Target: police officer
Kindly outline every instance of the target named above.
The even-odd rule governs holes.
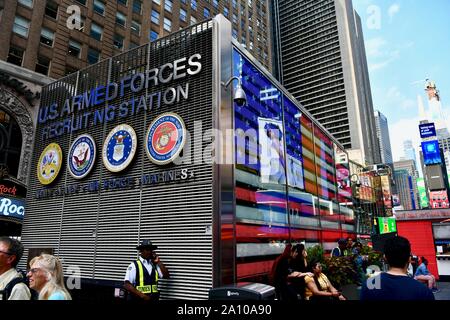
[[[149,240],[143,240],[140,245],[135,248],[139,250],[140,256],[137,260],[131,263],[127,269],[124,281],[124,289],[128,291],[131,300],[151,301],[155,301],[159,300],[160,294],[158,287],[158,282],[160,278],[169,278],[169,272],[158,256],[154,251],[158,247]]]

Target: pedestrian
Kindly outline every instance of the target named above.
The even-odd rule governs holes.
[[[342,238],[338,240],[338,247],[336,247],[332,250],[331,255],[333,257],[341,257],[345,255],[345,251],[347,248],[347,240]]]
[[[158,282],[160,278],[169,278],[170,276],[169,271],[154,250],[156,250],[158,246],[152,244],[151,240],[142,240],[141,244],[135,248],[139,251],[139,258],[135,261],[131,263],[127,269],[124,281],[124,289],[129,293],[127,297],[131,300],[150,301],[158,301],[160,297],[160,292],[158,286]]]
[[[39,300],[72,300],[71,296],[65,286],[62,264],[58,258],[52,255],[44,253],[34,258],[30,261],[30,269],[27,275],[29,277],[30,287],[39,293]]]
[[[31,296],[30,290],[24,282],[25,280],[22,275],[15,269],[23,254],[24,248],[22,244],[18,240],[7,237],[0,237],[0,290],[1,300],[30,300]]]
[[[310,265],[313,275],[309,275],[305,277],[306,288],[305,289],[305,296],[306,300],[346,300],[346,298],[334,288],[327,276],[322,272],[322,264],[318,261],[312,261]]]
[[[435,277],[431,273],[428,269],[427,267],[428,265],[428,261],[425,257],[421,257],[421,263],[417,269],[415,273],[414,279],[418,280],[419,281],[427,283],[429,289],[430,289],[434,292],[438,292],[439,290],[437,289]]]
[[[294,283],[292,282],[293,278],[304,276],[301,272],[295,271],[293,267],[294,261],[297,257],[299,253],[297,247],[290,244],[287,244],[282,254],[278,257],[276,259],[273,264],[270,276],[272,285],[275,287],[276,294],[278,299],[284,301],[294,301],[298,300],[298,295]]]
[[[344,250],[344,255],[347,256],[351,256],[353,252],[354,247],[356,244],[351,237],[348,237],[347,242],[347,247],[345,251]]]
[[[305,299],[305,276],[309,275],[310,276],[314,275],[310,271],[307,256],[307,252],[303,243],[295,244],[294,248],[298,253],[295,259],[291,259],[292,263],[290,265],[293,271],[299,272],[296,277],[291,277],[290,280],[294,287],[298,295],[303,299]]]
[[[361,294],[361,300],[376,300],[380,301],[395,300],[434,300],[434,296],[429,289],[407,275],[407,270],[410,259],[411,251],[410,243],[405,237],[398,236],[385,241],[384,254],[390,269],[386,272],[382,272],[378,275],[370,278],[363,283]]]

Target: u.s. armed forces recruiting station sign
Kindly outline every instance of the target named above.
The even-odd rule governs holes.
[[[44,126],[40,136],[43,140],[52,139],[87,128],[90,123],[94,126],[106,122],[110,122],[119,118],[124,119],[130,116],[154,109],[158,109],[164,106],[169,106],[179,102],[183,99],[189,99],[189,83],[168,88],[163,91],[149,92],[142,95],[143,91],[150,90],[163,84],[169,84],[173,81],[183,79],[189,76],[194,76],[202,72],[201,54],[194,54],[189,57],[184,57],[150,70],[123,77],[120,81],[98,86],[87,92],[66,99],[64,104],[60,105],[56,102],[40,108],[39,112],[38,123]],[[130,93],[134,96],[130,99],[114,104],[110,104],[114,99],[126,97]],[[100,104],[105,106],[96,109]],[[75,110],[78,114],[74,115]]]
[[[149,70],[125,76],[118,81],[98,86],[81,94],[67,98],[62,105],[56,102],[40,107],[38,119],[42,141],[58,139],[83,130],[89,132],[89,128],[122,119],[123,123],[113,128],[99,147],[104,167],[111,172],[118,173],[123,171],[131,164],[138,149],[145,149],[149,159],[157,165],[167,165],[179,156],[186,142],[186,129],[183,119],[177,114],[168,112],[160,114],[151,123],[146,132],[145,141],[139,141],[134,128],[126,123],[126,117],[142,114],[144,118],[147,113],[189,99],[189,82],[155,92],[149,91],[161,85],[169,85],[174,81],[179,82],[188,76],[193,77],[202,71],[202,55],[198,53],[187,57],[183,57]],[[88,177],[95,164],[97,156],[97,147],[93,137],[87,133],[76,136],[68,150],[64,150],[56,143],[52,142],[43,150],[38,162],[37,177],[42,186],[48,186],[56,180],[63,164],[63,157],[67,157],[67,169],[71,177],[78,180]],[[142,185],[186,180],[195,176],[193,172],[185,169],[178,169],[161,174],[157,178],[145,175],[136,180],[119,178],[108,181],[96,181],[85,185],[71,186],[67,188],[41,189],[36,192],[37,199],[63,195],[68,195],[80,192],[97,192],[101,189],[131,188]]]

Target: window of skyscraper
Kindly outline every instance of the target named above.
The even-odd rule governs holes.
[[[48,75],[49,68],[50,64],[50,59],[47,59],[49,58],[39,56],[37,62],[36,61],[35,71],[44,75]]]
[[[209,18],[210,16],[210,10],[208,8],[204,8],[204,16],[205,18]]]
[[[166,11],[171,12],[172,12],[173,3],[172,0],[165,0],[165,2],[164,7]]]
[[[139,14],[143,13],[142,12],[142,1],[140,0],[134,0],[133,3],[133,12]]]
[[[187,11],[181,8],[180,9],[180,20],[185,21],[187,21]]]
[[[138,34],[140,34],[141,26],[141,24],[133,20],[132,20],[131,24],[131,28],[132,32],[134,32]]]
[[[122,49],[123,47],[124,37],[118,34],[114,34],[113,42],[114,46],[118,49]]]
[[[116,13],[116,23],[121,26],[125,27],[126,23],[126,16],[120,12],[118,10]]]
[[[12,46],[10,46],[9,53],[8,52],[7,62],[20,66],[22,66],[24,50],[23,49]]]
[[[46,1],[45,14],[47,16],[56,19],[57,17],[58,5],[56,2],[49,0]]]
[[[197,18],[192,15],[191,14],[190,23],[192,25],[193,25],[197,23]]]
[[[216,8],[218,8],[219,5],[218,0],[213,0],[213,6]]]
[[[54,32],[44,27],[41,30],[40,42],[46,45],[51,46],[53,45],[54,37]]]
[[[93,5],[93,7],[94,11],[101,15],[103,15],[105,11],[105,3],[101,0],[94,0]]]
[[[164,29],[168,31],[171,31],[172,25],[172,23],[170,19],[166,18],[164,18]]]
[[[160,0],[153,0],[153,2],[159,5],[160,5]]]
[[[197,10],[197,0],[191,0],[191,7],[193,10]]]
[[[91,27],[90,36],[99,41],[101,41],[102,37],[103,29],[102,27],[92,22]]]
[[[226,7],[224,7],[224,11],[223,12],[225,17],[228,17],[229,15],[229,9]]]
[[[77,2],[83,5],[86,5],[86,0],[74,0]]]
[[[150,41],[152,42],[158,39],[159,34],[158,33],[158,32],[151,30],[150,33]]]
[[[33,0],[19,0],[18,3],[27,7],[32,8],[33,6]]]
[[[22,17],[18,16],[16,16],[14,22],[13,28],[13,32],[14,32],[19,35],[24,37],[28,37],[28,36],[30,21]]]
[[[159,24],[159,12],[155,11],[157,10],[152,10],[151,17],[151,21],[156,24]]]
[[[79,58],[80,56],[82,46],[81,43],[78,42],[74,40],[70,39],[69,41],[68,50],[68,54],[75,57]]]
[[[118,3],[123,5],[126,6],[127,6],[127,4],[128,0],[117,0]]]
[[[89,64],[94,64],[98,62],[100,58],[100,52],[92,48],[89,48],[88,51],[87,59]]]

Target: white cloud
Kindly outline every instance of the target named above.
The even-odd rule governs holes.
[[[384,68],[390,64],[395,59],[390,59],[377,63],[370,63],[368,69],[369,67],[369,72],[373,72]]]
[[[395,107],[399,107],[403,110],[408,110],[415,109],[417,108],[417,104],[415,100],[409,98],[402,93],[400,91],[395,85],[387,90],[385,97],[386,97],[385,101],[391,106]]]
[[[367,40],[365,43],[366,52],[367,56],[372,57],[379,57],[385,54],[385,51],[383,50],[387,43],[385,39],[381,37],[378,37]]]
[[[403,147],[403,142],[406,140],[412,140],[416,153],[416,159],[419,160],[420,141],[420,136],[418,127],[419,125],[419,117],[415,117],[407,119],[402,119],[394,123],[389,124],[390,139],[391,143],[391,148],[393,156],[394,161],[398,161],[402,157],[404,156]]]
[[[400,5],[396,3],[394,3],[394,4],[390,6],[388,10],[388,14],[390,18],[391,23],[394,17],[400,10]]]

